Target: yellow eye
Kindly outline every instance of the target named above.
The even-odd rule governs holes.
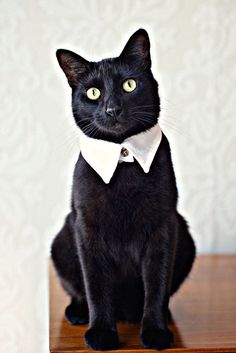
[[[123,82],[123,87],[124,91],[129,92],[130,92],[134,91],[137,85],[136,86],[136,81],[133,79],[127,79],[127,80]]]
[[[99,89],[95,87],[92,87],[87,90],[87,94],[88,98],[92,100],[96,100],[100,97],[101,93]]]

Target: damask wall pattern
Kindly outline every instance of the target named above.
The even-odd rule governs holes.
[[[0,276],[0,351],[15,353],[48,353],[48,306],[47,259],[51,241],[61,225],[69,208],[72,172],[78,155],[78,138],[70,110],[70,90],[55,58],[55,50],[60,47],[74,50],[91,60],[118,55],[129,36],[140,27],[147,29],[151,38],[154,73],[159,82],[162,101],[161,126],[170,141],[179,190],[179,209],[187,218],[199,252],[236,252],[236,225],[235,220],[236,198],[236,167],[235,160],[236,138],[236,44],[236,2],[232,0],[122,0],[118,1],[92,0],[37,0],[0,0],[0,72],[1,76],[0,95],[1,99],[0,150],[0,215],[1,219]]]

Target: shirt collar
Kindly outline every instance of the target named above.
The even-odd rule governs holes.
[[[119,162],[134,162],[134,158],[139,163],[145,173],[148,173],[153,160],[162,138],[162,133],[159,125],[157,124],[148,130],[132,136],[123,141],[121,144],[110,142],[89,137],[83,133],[84,132],[79,128],[80,143],[80,150],[83,157],[86,161],[100,176],[107,185],[109,183],[114,173]]]

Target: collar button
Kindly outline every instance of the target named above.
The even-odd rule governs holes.
[[[126,148],[122,147],[121,152],[121,154],[125,157],[129,155],[129,152]]]

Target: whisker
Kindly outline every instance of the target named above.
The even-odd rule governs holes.
[[[144,111],[140,111],[142,112],[131,112],[133,116],[135,113],[135,116],[151,116],[149,117],[157,116],[157,114],[156,113],[152,113]]]
[[[137,105],[134,107],[132,109],[132,107],[128,110],[132,110],[138,108],[147,108],[156,107],[156,105],[152,104],[149,104],[145,105]]]
[[[141,117],[133,116],[132,115],[132,119],[143,124],[144,126],[146,122],[147,123],[152,123],[153,121],[154,120],[150,118],[152,117],[139,116]]]
[[[96,137],[97,133],[99,130],[97,126],[93,126],[90,131],[90,136],[94,138]]]
[[[174,126],[166,122],[160,122],[161,130],[164,126],[164,128],[170,129],[177,133],[181,135],[184,135],[181,131]]]
[[[160,124],[161,128],[163,127],[171,130],[186,138],[190,140],[190,136],[186,132],[181,130],[177,127],[171,123],[167,121],[160,121]]]
[[[135,119],[145,119],[152,120],[150,119],[154,117],[154,115],[148,115],[144,114],[136,115],[138,114],[133,115],[132,113],[132,117]]]
[[[86,126],[83,130],[83,131],[85,134],[89,134],[92,128],[93,128],[93,124],[91,122],[90,124]]]
[[[159,120],[161,121],[165,121],[172,124],[177,127],[182,129],[180,130],[184,131],[186,126],[183,122],[182,122],[178,120],[176,120],[176,116],[168,114],[161,114]]]

